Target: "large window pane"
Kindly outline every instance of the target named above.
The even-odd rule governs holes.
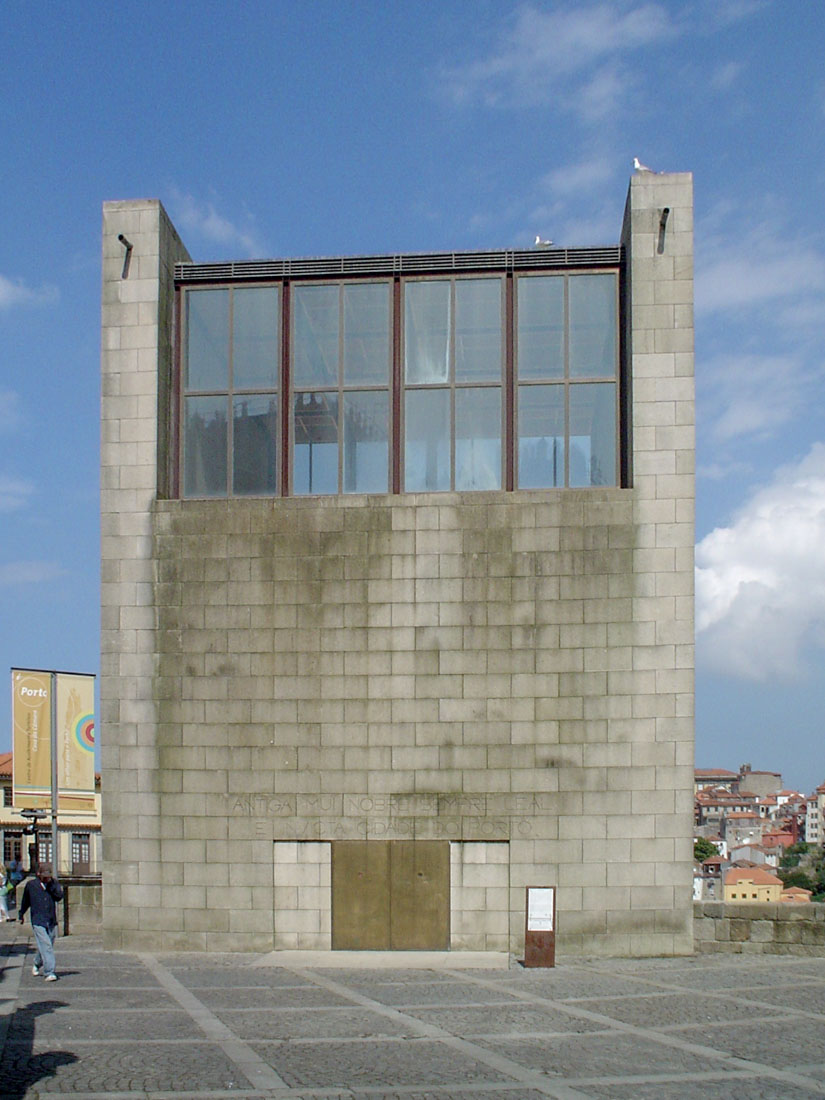
[[[293,409],[293,490],[296,495],[313,494],[334,494],[338,492],[338,396],[332,393],[297,393],[295,397]]]
[[[343,288],[343,323],[344,327],[343,354],[344,385],[360,384],[388,386],[390,366],[389,351],[389,283],[368,283],[363,284],[345,284]]]
[[[229,331],[228,325],[229,291],[224,289],[190,291],[186,293],[187,340],[186,371],[184,385],[187,390],[226,390],[228,386],[228,365]]]
[[[532,276],[518,279],[517,318],[517,366],[519,378],[523,380],[531,379],[560,378],[564,376],[564,279],[559,276]]]
[[[455,488],[461,490],[481,490],[501,488],[501,407],[500,388],[464,388],[455,391]]]
[[[339,289],[337,285],[294,286],[293,295],[293,343],[292,356],[293,378],[296,385],[307,386],[338,385],[338,317]]]
[[[278,401],[276,395],[246,395],[233,399],[233,490],[235,494],[273,494],[277,492]]]
[[[406,391],[405,489],[410,492],[448,490],[450,486],[450,393],[447,389]]]
[[[501,281],[497,279],[456,280],[455,287],[455,377],[457,381],[498,380],[501,376],[502,345],[501,340],[502,331],[501,316],[502,308]]]
[[[616,284],[614,275],[588,275],[584,276],[571,276],[569,280],[569,352],[571,377],[616,377]]]
[[[277,288],[235,288],[233,296],[233,383],[235,389],[273,389],[277,387],[279,369],[279,293]]]
[[[388,396],[386,391],[347,392],[343,395],[343,492],[388,492]]]
[[[520,386],[518,394],[518,488],[542,488],[563,486],[565,482],[565,447],[564,384]]]
[[[441,280],[412,282],[405,284],[405,378],[408,383],[435,383],[447,381],[449,368],[450,316],[450,282]]]
[[[227,397],[223,396],[190,397],[185,400],[184,451],[184,495],[189,496],[225,496],[227,492]]]
[[[583,384],[570,385],[570,474],[569,485],[574,486],[593,486],[616,485],[616,418],[615,387],[613,383]]]

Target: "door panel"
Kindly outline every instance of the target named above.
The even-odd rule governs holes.
[[[449,946],[449,843],[440,841],[391,841],[390,874],[390,945],[392,950],[447,950]]]
[[[341,841],[332,843],[332,946],[334,950],[446,950],[449,945],[449,843],[438,841]]]
[[[337,841],[332,843],[332,950],[385,950],[389,948],[389,845],[385,842],[351,841]]]

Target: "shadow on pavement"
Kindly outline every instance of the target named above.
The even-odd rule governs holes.
[[[6,1100],[23,1100],[28,1090],[38,1082],[53,1076],[59,1067],[77,1062],[78,1056],[68,1051],[49,1051],[33,1054],[36,1018],[67,1006],[61,1001],[40,1001],[18,1008],[11,1019],[2,1056],[2,1097]]]

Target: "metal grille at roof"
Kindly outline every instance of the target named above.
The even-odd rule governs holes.
[[[176,263],[175,280],[181,283],[323,278],[348,276],[393,275],[415,275],[460,272],[502,271],[615,267],[621,264],[623,256],[622,246],[618,245],[598,248],[566,249],[537,248],[522,250],[397,254],[377,256],[331,257],[267,260],[253,260],[218,263]]]

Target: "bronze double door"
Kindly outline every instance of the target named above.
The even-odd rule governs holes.
[[[332,950],[447,950],[449,946],[449,841],[337,841],[332,843]]]

